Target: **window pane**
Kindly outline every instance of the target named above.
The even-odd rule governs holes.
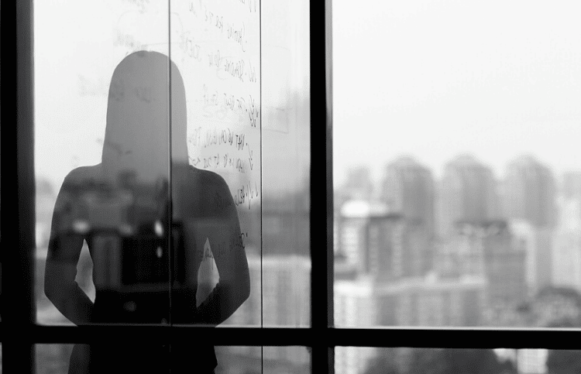
[[[218,364],[215,369],[216,374],[264,373],[289,374],[297,374],[310,373],[310,354],[306,347],[269,347],[233,346],[220,346],[215,348]],[[78,371],[91,366],[88,353],[91,347],[84,345],[60,344],[37,344],[35,348],[36,358],[35,366],[37,374],[56,374],[67,373],[73,364]],[[171,359],[168,359],[158,373],[168,372]],[[173,369],[189,370],[195,369],[195,363],[189,363],[193,366],[185,366]],[[127,372],[134,372],[139,368],[135,367]],[[110,359],[110,364],[115,364]],[[74,359],[70,359],[72,354]]]
[[[444,374],[471,373],[504,374],[510,373],[529,374],[564,373],[576,373],[581,362],[581,356],[578,351],[535,349],[442,349],[420,348],[371,348],[337,347],[335,357],[335,370],[337,374],[355,373],[376,374],[423,373]]]
[[[581,28],[575,17],[576,2],[566,1],[551,5],[539,2],[469,4],[452,1],[386,2],[370,0],[356,8],[340,2],[333,6],[335,228],[335,323],[340,326],[508,326],[535,327],[579,325],[581,281],[581,225],[581,164],[577,155],[581,113],[581,51],[577,43]],[[552,315],[545,311],[553,307],[560,312]]]
[[[262,58],[263,138],[262,149],[263,171],[263,256],[261,265],[263,277],[263,322],[265,326],[308,326],[310,322],[310,279],[311,266],[310,255],[309,226],[310,114],[309,21],[309,1],[262,1]]]
[[[310,373],[310,354],[306,347],[227,347],[216,347],[216,352],[219,363],[215,373],[233,374],[242,373],[256,373],[261,372],[267,374],[277,374],[281,373],[286,374],[295,374]]]

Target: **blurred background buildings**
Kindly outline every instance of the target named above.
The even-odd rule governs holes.
[[[408,156],[400,157],[387,164],[379,183],[372,182],[369,170],[361,166],[348,172],[344,184],[336,186],[335,231],[335,322],[338,326],[361,327],[394,326],[472,326],[517,327],[580,326],[581,258],[581,175],[573,173],[557,176],[536,157],[524,156],[508,161],[505,175],[499,179],[487,165],[470,155],[462,154],[446,163],[438,180],[430,169]],[[380,351],[342,348],[337,373],[360,373]],[[519,352],[518,372],[543,372],[547,351],[528,350]]]

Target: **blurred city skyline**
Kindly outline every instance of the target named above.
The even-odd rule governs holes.
[[[510,163],[522,158],[532,158],[544,165],[550,170],[558,183],[566,174],[581,174],[581,161],[575,166],[571,161],[571,166],[563,165],[554,166],[531,152],[514,153],[513,157],[502,160],[496,160],[496,162],[487,162],[487,158],[478,156],[473,152],[466,151],[453,153],[452,152],[450,157],[436,160],[423,158],[419,155],[409,152],[395,153],[389,158],[385,158],[380,161],[378,156],[375,160],[372,159],[364,160],[360,162],[340,163],[344,158],[335,153],[334,164],[334,188],[337,189],[344,185],[349,183],[349,176],[352,171],[366,169],[371,177],[370,181],[375,184],[380,184],[384,177],[387,169],[390,164],[402,158],[409,158],[422,165],[431,171],[436,181],[441,179],[447,164],[459,157],[468,156],[473,158],[482,164],[490,168],[494,178],[499,180],[505,177]]]
[[[340,196],[349,186],[360,186],[366,182],[370,183],[373,187],[372,198],[378,198],[390,168],[399,163],[406,162],[412,163],[425,169],[436,184],[441,183],[445,176],[445,170],[451,165],[460,160],[470,159],[485,168],[490,170],[491,176],[495,182],[502,184],[510,174],[511,167],[518,163],[529,162],[536,164],[545,168],[553,179],[555,186],[557,190],[561,189],[568,179],[577,178],[581,178],[581,163],[579,168],[564,169],[554,168],[543,160],[531,154],[522,154],[507,160],[496,169],[493,164],[489,163],[469,152],[463,153],[459,153],[449,159],[444,160],[442,164],[432,168],[431,163],[425,162],[413,155],[405,154],[395,155],[392,159],[388,159],[381,163],[378,162],[379,166],[375,167],[369,163],[354,164],[346,167],[343,165],[335,166],[336,169],[342,167],[341,173],[337,174],[342,177],[341,181],[336,174],[334,187],[336,196]],[[354,177],[359,180],[353,180]]]

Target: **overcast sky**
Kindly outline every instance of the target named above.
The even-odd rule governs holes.
[[[581,169],[581,75],[581,3],[577,0],[538,1],[534,0],[490,0],[485,2],[464,0],[361,0],[357,1],[335,0],[333,4],[334,135],[335,173],[339,184],[349,167],[361,164],[370,166],[377,179],[385,164],[401,154],[412,155],[439,174],[445,162],[460,153],[471,153],[494,169],[500,177],[507,162],[522,154],[532,154],[559,173],[566,170]],[[98,162],[102,145],[98,142],[104,127],[105,101],[100,98],[106,91],[108,82],[93,80],[91,73],[109,77],[115,64],[123,55],[121,48],[113,50],[120,55],[95,53],[99,45],[114,45],[114,19],[110,2],[80,2],[71,9],[76,2],[55,1],[36,3],[37,115],[37,172],[49,171],[61,179],[73,166]],[[80,97],[78,93],[84,78],[96,95]],[[70,30],[94,30],[89,39],[86,34],[76,43],[68,42],[77,35]],[[76,100],[63,108],[61,95],[72,95]],[[86,71],[72,73],[71,67],[86,66]],[[65,130],[72,122],[78,131]],[[92,14],[86,17],[71,16],[84,12]],[[61,150],[66,149],[79,156],[72,157]],[[54,78],[64,71],[66,79]]]
[[[401,154],[412,155],[438,174],[446,162],[459,153],[471,153],[494,169],[497,176],[501,176],[507,162],[522,154],[532,154],[559,173],[568,170],[581,170],[581,24],[581,3],[574,1],[493,0],[489,1],[369,0],[352,1],[338,0],[333,3],[334,140],[336,181],[343,181],[347,167],[360,164],[369,166],[376,178],[380,177],[385,164]]]

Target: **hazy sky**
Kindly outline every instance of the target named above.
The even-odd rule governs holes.
[[[363,0],[356,2],[338,0],[333,3],[334,140],[336,181],[341,182],[348,166],[362,164],[370,166],[375,177],[380,177],[385,164],[401,154],[411,155],[438,173],[446,162],[459,153],[471,153],[494,169],[500,177],[507,162],[524,153],[532,154],[559,173],[571,169],[581,170],[581,21],[581,3],[574,1],[495,0],[483,2],[460,0],[437,1]]]
[[[338,183],[342,180],[348,167],[360,164],[369,165],[378,179],[385,164],[401,154],[411,155],[438,173],[446,162],[459,153],[471,153],[494,168],[495,173],[500,176],[507,162],[524,153],[533,154],[557,172],[581,168],[580,146],[581,140],[581,7],[580,1],[490,0],[485,2],[464,0],[362,0],[358,1],[334,0],[333,5],[335,168]],[[115,45],[113,30],[117,21],[110,7],[118,2],[54,2],[37,2],[36,21],[37,99],[37,138],[37,171],[49,171],[59,179],[74,166],[99,162],[106,102],[100,98],[106,94],[107,82],[96,80],[94,76],[110,77],[113,68],[125,51],[116,47],[113,54],[98,54],[99,46]],[[93,30],[91,41],[84,36],[74,43],[67,41],[76,37],[70,30]],[[80,87],[84,83],[92,94],[79,97]],[[75,98],[66,106],[61,105],[64,94]],[[72,74],[72,67],[84,66],[85,70]],[[90,17],[71,17],[83,13],[90,12]],[[71,122],[77,130],[70,131]]]

